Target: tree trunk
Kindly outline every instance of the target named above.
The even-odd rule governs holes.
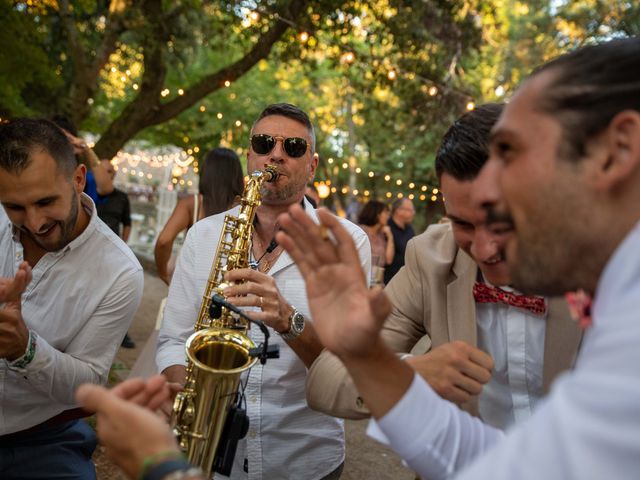
[[[280,39],[289,27],[287,22],[276,16],[277,19],[269,30],[261,34],[251,50],[237,61],[207,76],[185,90],[184,94],[166,103],[161,103],[161,93],[166,68],[161,53],[148,60],[149,53],[145,46],[145,72],[143,76],[143,84],[138,95],[133,101],[107,128],[93,149],[100,158],[112,158],[128,141],[145,128],[165,122],[178,115],[195,104],[201,99],[223,87],[225,80],[233,81],[246,73],[261,60],[268,57],[274,44]],[[309,0],[299,0],[292,3],[282,17],[297,20],[310,4]],[[167,43],[155,36],[155,40],[149,40],[149,48],[161,51]],[[156,12],[149,11],[145,15],[151,21]],[[162,28],[159,19],[157,28]],[[149,86],[144,87],[146,78]]]

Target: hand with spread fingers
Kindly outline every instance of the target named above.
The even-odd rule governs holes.
[[[168,392],[160,379],[154,377],[147,382],[137,379],[128,380],[111,390],[98,385],[88,384],[81,385],[76,392],[76,399],[83,408],[97,414],[96,432],[108,455],[115,460],[129,478],[137,478],[142,470],[145,459],[172,452],[179,456],[179,450],[174,435],[163,420],[147,408],[140,405],[145,404],[150,407],[157,403]]]
[[[307,216],[299,205],[293,205],[287,213],[281,215],[278,220],[282,228],[275,238],[293,258],[305,280],[307,294],[316,332],[325,347],[339,356],[366,356],[375,351],[380,341],[378,333],[390,310],[389,300],[380,289],[369,290],[354,243],[351,237],[330,212],[322,208],[317,211],[322,225],[317,225]]]
[[[274,278],[264,273],[248,268],[231,270],[225,274],[225,280],[232,282],[238,282],[224,290],[224,295],[229,302],[239,307],[258,307],[260,311],[250,312],[250,316],[256,320],[260,320],[278,332],[286,332],[289,328],[289,318],[293,309],[282,296],[277,286]]]
[[[491,379],[491,371],[495,365],[492,358],[485,352],[467,343],[460,341],[455,341],[438,346],[426,354],[406,358],[406,362],[421,375],[440,396],[455,403],[460,404],[470,400],[472,396],[480,394],[484,385]]]

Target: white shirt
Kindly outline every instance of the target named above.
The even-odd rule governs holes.
[[[22,296],[22,315],[26,325],[37,338],[36,354],[30,364],[23,369],[14,368],[6,359],[0,359],[0,434],[6,434],[26,429],[43,422],[63,411],[77,406],[74,399],[75,390],[82,383],[106,383],[111,363],[140,303],[143,287],[143,274],[141,266],[127,245],[97,216],[91,197],[82,194],[82,206],[91,216],[90,222],[81,234],[61,250],[47,253],[38,261],[32,271],[33,277]],[[13,277],[23,259],[23,250],[19,240],[19,231],[13,232],[12,224],[0,207],[0,277]]]
[[[391,445],[421,476],[431,479],[446,478],[465,465],[471,464],[455,478],[461,479],[522,480],[536,479],[563,480],[638,479],[640,474],[640,336],[640,222],[619,246],[609,261],[599,281],[593,307],[593,326],[586,332],[574,370],[558,378],[549,396],[542,400],[530,420],[516,426],[503,439],[499,431],[481,423],[440,398],[417,376],[404,397],[377,423]]]
[[[535,406],[543,396],[543,372],[546,320],[547,314],[539,315],[524,309],[501,303],[476,303],[476,312],[478,348],[490,354],[495,364],[490,381],[484,385],[478,400],[479,412],[483,421],[495,427],[503,429],[529,418]],[[508,287],[499,287],[503,290],[510,292],[515,291]]]
[[[231,475],[232,479],[319,479],[330,473],[344,461],[344,433],[342,421],[311,410],[307,405],[305,395],[306,367],[283,339],[270,328],[270,342],[280,346],[280,359],[269,359],[264,366],[258,362],[249,372],[245,393],[250,424],[248,436],[239,443]],[[185,365],[185,341],[193,332],[225,217],[225,213],[208,217],[198,222],[189,230],[178,260],[170,287],[158,344],[157,363],[160,371],[177,364]],[[283,252],[268,273],[274,278],[283,297],[300,311],[309,322],[310,316],[304,282],[297,267],[287,253]],[[369,275],[371,256],[369,242],[366,235],[359,227],[345,220],[340,221],[354,239],[365,271]],[[262,335],[257,328],[252,328],[248,335],[257,343],[262,342]],[[305,199],[305,209],[308,215],[318,223],[317,214]],[[244,472],[243,465],[246,458],[248,462],[248,475]],[[226,213],[235,214],[239,211],[237,207]]]

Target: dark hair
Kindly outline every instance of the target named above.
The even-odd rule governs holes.
[[[309,117],[303,110],[296,106],[288,103],[276,103],[268,106],[262,111],[258,118],[254,123],[252,127],[252,130],[260,120],[268,116],[277,115],[292,119],[304,125],[308,130],[311,140],[311,144],[310,146],[312,155],[315,151],[315,131]]]
[[[378,222],[378,217],[383,211],[388,210],[388,206],[384,203],[380,201],[374,200],[370,200],[365,204],[361,210],[358,215],[358,223],[363,225],[370,226],[376,225]]]
[[[436,155],[435,166],[438,179],[446,173],[461,181],[474,179],[479,173],[489,156],[489,135],[504,107],[505,104],[489,103],[477,107],[463,115],[454,122],[444,135]]]
[[[539,97],[538,109],[558,119],[563,129],[563,139],[560,156],[572,160],[576,160],[584,156],[587,141],[605,128],[616,114],[625,109],[640,111],[640,38],[635,37],[610,41],[602,44],[585,47],[559,57],[551,61],[534,71],[533,75],[548,71],[555,75]]]
[[[402,203],[404,200],[404,198],[395,198],[391,204],[391,215],[392,215],[401,207]]]
[[[66,136],[61,129],[49,120],[41,119],[20,118],[12,120],[7,123],[0,125],[0,168],[15,174],[19,174],[30,165],[32,152],[37,149],[44,149],[56,162],[59,171],[65,175],[71,177],[77,165],[72,146]]]
[[[238,156],[234,151],[227,148],[215,148],[207,153],[200,167],[199,192],[203,197],[203,205],[205,216],[211,215],[225,211],[229,209],[237,197],[242,195],[244,186],[242,166]]]
[[[77,129],[73,123],[69,118],[62,115],[56,114],[51,117],[51,121],[59,127],[77,137],[78,133]]]
[[[392,216],[397,210],[401,208],[403,203],[408,200],[408,201],[412,201],[408,198],[395,198],[391,204],[391,207],[390,212]]]

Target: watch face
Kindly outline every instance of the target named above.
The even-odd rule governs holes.
[[[292,330],[294,330],[298,332],[301,332],[304,328],[304,317],[301,313],[297,312],[293,315],[292,322]]]

